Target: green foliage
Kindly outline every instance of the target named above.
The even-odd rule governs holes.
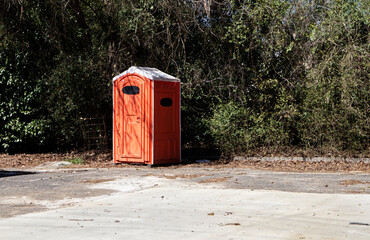
[[[54,128],[55,134],[59,147],[79,147],[82,143],[82,127],[83,123],[81,118],[91,116],[106,115],[111,113],[111,104],[109,99],[111,88],[110,83],[101,74],[93,63],[93,59],[87,59],[92,56],[90,55],[85,58],[71,56],[64,59],[60,59],[57,67],[51,71],[50,75],[45,80],[48,85],[48,100],[46,103],[50,116],[51,120],[55,123]]]
[[[362,5],[370,6],[367,2],[341,2],[337,4],[333,4],[325,19],[320,24],[321,31],[315,31],[311,33],[316,42],[314,47],[316,54],[311,57],[317,63],[308,69],[306,85],[302,90],[305,94],[306,98],[302,106],[300,127],[302,140],[305,145],[311,147],[323,146],[340,150],[347,149],[367,149],[369,142],[369,117],[368,106],[370,93],[369,82],[370,61],[369,56],[369,12],[364,11]],[[338,23],[333,26],[333,22]],[[320,53],[317,49],[321,49]]]
[[[216,106],[212,115],[209,120],[206,121],[210,128],[210,133],[215,139],[217,144],[222,150],[223,154],[229,154],[239,152],[247,152],[252,150],[256,147],[265,146],[273,147],[280,146],[287,146],[290,139],[289,136],[289,130],[285,128],[287,124],[281,118],[280,113],[270,114],[266,114],[266,112],[259,112],[252,108],[246,108],[243,106],[230,101],[229,103],[222,103]]]
[[[249,146],[245,146],[251,141],[248,141],[251,136],[248,133],[248,122],[247,122],[250,117],[246,110],[242,107],[232,102],[224,104],[220,104],[214,108],[213,116],[209,119],[208,123],[210,127],[211,134],[213,135],[216,140],[216,142],[222,149],[225,154],[233,152],[241,151],[245,150]]]
[[[5,44],[0,47],[0,90],[0,136],[1,148],[10,153],[23,149],[29,151],[36,151],[39,147],[44,145],[48,139],[50,127],[50,120],[43,116],[41,116],[43,109],[39,108],[43,87],[43,83],[37,79],[30,79],[29,75],[27,71],[31,64],[29,55],[22,55],[19,51],[10,49]]]
[[[82,118],[106,115],[107,123],[111,121],[111,78],[132,65],[155,67],[182,79],[182,141],[185,146],[218,147],[226,153],[249,151],[256,147],[269,147],[278,148],[282,146],[316,149],[349,150],[367,151],[369,147],[369,74],[370,70],[369,41],[370,1],[304,1],[256,0],[210,1],[210,6],[204,1],[139,0],[79,1],[0,1],[0,127],[1,149],[7,151],[58,150],[82,147]]]
[[[80,165],[84,163],[84,160],[82,158],[78,157],[77,158],[69,159],[66,161],[73,163],[71,164],[75,164]]]

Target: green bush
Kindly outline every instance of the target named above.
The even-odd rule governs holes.
[[[8,153],[12,153],[20,151],[27,151],[32,152],[39,151],[41,146],[45,146],[50,138],[51,130],[51,121],[44,114],[46,110],[42,107],[43,97],[44,83],[37,78],[37,76],[33,76],[28,72],[28,68],[32,66],[32,61],[27,54],[23,54],[12,46],[13,50],[8,46],[0,46],[0,127],[0,149]]]
[[[63,150],[82,147],[81,117],[107,116],[107,122],[111,122],[111,78],[133,65],[154,67],[182,79],[182,144],[187,147],[212,147],[216,145],[227,154],[249,151],[257,147],[279,148],[284,147],[309,149],[321,151],[325,148],[364,152],[369,151],[370,121],[369,101],[370,91],[369,77],[370,67],[369,44],[370,20],[370,1],[297,1],[261,0],[209,1],[209,6],[201,1],[139,1],[135,0],[113,1],[36,1],[25,0],[21,1],[0,1],[0,151],[30,151]]]
[[[230,103],[220,104],[214,108],[213,115],[207,122],[208,123],[211,134],[215,139],[217,144],[222,150],[225,154],[229,154],[233,152],[244,151],[248,146],[248,144],[252,142],[248,133],[248,120],[249,116],[246,110],[242,107],[238,105],[233,102],[228,102]]]

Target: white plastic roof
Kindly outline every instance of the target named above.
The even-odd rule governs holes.
[[[145,77],[152,80],[157,81],[163,81],[180,82],[180,79],[165,73],[155,68],[143,67],[139,67],[133,66],[129,68],[129,69],[114,77],[113,80],[114,81],[119,78],[127,74],[133,74],[135,73]]]

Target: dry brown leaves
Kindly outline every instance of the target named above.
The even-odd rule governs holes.
[[[358,180],[343,180],[345,181],[341,181],[340,184],[343,185],[349,185],[364,184],[370,184],[370,182],[367,181],[365,182]]]
[[[111,179],[103,179],[89,180],[85,180],[81,182],[83,183],[90,183],[94,184],[98,183],[102,183],[117,180],[113,178]]]
[[[198,167],[231,168],[244,168],[257,169],[271,171],[302,172],[370,172],[370,163],[360,162],[339,161],[337,160],[327,162],[323,161],[309,162],[311,161],[273,161],[251,160],[246,160],[244,161],[215,161],[208,163],[200,163],[182,164],[174,166],[170,166],[165,168]],[[23,169],[27,169],[39,166],[48,162],[63,161],[68,161],[77,158],[83,159],[83,164],[73,164],[68,167],[69,168],[135,168],[140,167],[140,165],[126,164],[113,165],[112,155],[111,151],[103,152],[85,151],[83,152],[58,153],[36,154],[20,154],[12,155],[0,154],[0,169],[10,168]],[[166,175],[165,178],[194,178],[199,176],[189,174],[191,175],[180,175],[172,176]],[[223,179],[217,179],[214,181],[223,181]]]
[[[14,155],[0,154],[0,169],[8,168],[27,169],[39,166],[46,163],[51,162],[66,161],[70,161],[74,159],[79,158],[83,160],[83,164],[73,164],[68,167],[71,168],[97,168],[110,167],[112,164],[112,152],[102,152],[86,151],[84,152],[55,153],[33,154],[16,154]]]
[[[223,162],[222,167],[241,168],[246,168],[266,170],[275,171],[300,172],[363,172],[370,172],[370,163],[360,162],[338,161],[339,160],[329,161],[318,161],[314,162],[308,161],[273,161],[251,160],[246,160],[244,161],[237,161]],[[210,165],[219,166],[219,164],[210,163],[212,164]]]
[[[206,179],[198,182],[201,183],[208,183],[223,182],[227,181],[232,177],[222,177],[218,178],[214,178]]]

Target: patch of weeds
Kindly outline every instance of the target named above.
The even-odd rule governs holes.
[[[73,163],[71,164],[76,164],[80,165],[84,163],[84,160],[82,158],[78,157],[70,159],[69,159],[66,161]]]

